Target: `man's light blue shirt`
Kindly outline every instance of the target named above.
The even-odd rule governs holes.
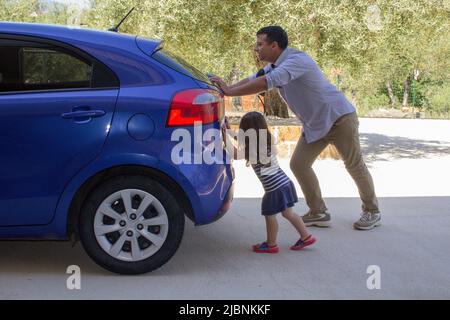
[[[286,48],[279,57],[273,67],[270,63],[264,67],[265,75],[267,80],[268,90],[277,88],[280,94],[290,108],[303,124],[303,132],[307,143],[314,142],[323,138],[330,130],[336,120],[342,116],[356,111],[354,107],[340,91],[326,79],[322,72],[312,58],[304,52],[291,48]],[[248,78],[255,79],[256,73]]]

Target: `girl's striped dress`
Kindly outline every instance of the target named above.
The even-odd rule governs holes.
[[[263,215],[271,215],[279,213],[288,208],[293,206],[298,202],[298,198],[294,184],[281,168],[279,166],[276,155],[272,155],[270,159],[270,163],[266,165],[259,163],[251,165],[255,173],[261,182],[265,191],[262,201],[261,210]]]

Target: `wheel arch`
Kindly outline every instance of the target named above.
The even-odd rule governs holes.
[[[191,202],[179,184],[166,174],[156,169],[144,166],[134,165],[121,165],[106,169],[95,174],[82,184],[73,197],[69,208],[69,212],[67,222],[67,234],[69,237],[73,237],[77,240],[79,239],[78,232],[78,225],[81,209],[90,192],[103,182],[111,178],[126,175],[142,175],[155,178],[162,182],[163,186],[168,186],[175,196],[180,202],[181,207],[184,209],[184,213],[191,221],[195,221],[194,213]]]

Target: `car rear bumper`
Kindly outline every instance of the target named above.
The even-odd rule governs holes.
[[[230,187],[224,200],[221,208],[220,209],[211,221],[207,223],[211,223],[216,221],[223,217],[228,211],[230,209],[232,202],[234,198],[234,185],[235,187],[234,179]]]
[[[211,223],[219,219],[229,210],[234,194],[234,171],[231,164],[217,164],[213,165],[180,165],[179,169],[184,181],[185,190],[191,203],[193,217],[191,217],[196,225],[203,225]]]
[[[208,189],[211,191],[207,194],[200,192],[198,194],[200,202],[196,208],[200,210],[195,210],[195,225],[204,225],[212,223],[218,220],[226,214],[229,210],[234,197],[234,170],[231,165],[223,165],[221,172],[215,179],[211,179],[211,184]]]

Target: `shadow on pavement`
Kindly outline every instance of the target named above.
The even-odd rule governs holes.
[[[414,159],[429,158],[439,156],[450,156],[450,142],[410,139],[403,137],[395,137],[377,134],[360,133],[360,138],[363,155],[368,163],[378,161],[386,161],[402,159]]]

